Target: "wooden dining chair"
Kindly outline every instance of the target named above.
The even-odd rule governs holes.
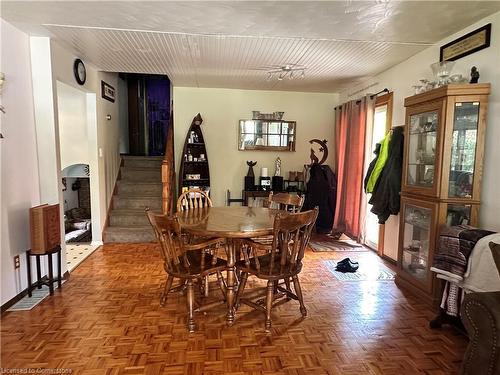
[[[300,305],[300,311],[304,317],[308,314],[305,306],[298,276],[302,268],[302,261],[306,247],[310,239],[311,233],[318,215],[318,207],[312,210],[298,213],[280,213],[275,216],[273,231],[273,240],[268,254],[252,256],[254,249],[262,245],[250,240],[242,240],[243,244],[242,252],[244,259],[236,263],[237,270],[241,272],[241,279],[236,296],[235,305],[243,303],[265,313],[266,317],[265,326],[267,332],[271,327],[271,312],[275,295],[278,291],[285,294],[287,298],[298,300]],[[260,279],[267,280],[267,288],[255,294],[255,290],[249,294],[254,298],[266,294],[265,307],[242,295],[249,275],[253,275]],[[293,293],[289,280],[293,280],[294,291]],[[285,287],[279,285],[280,280],[284,281]]]
[[[295,213],[299,212],[302,208],[304,201],[304,195],[300,196],[295,194],[283,193],[279,193],[275,194],[271,191],[268,197],[264,202],[264,207],[277,209],[289,212]],[[273,239],[272,235],[264,236],[252,238],[252,240],[261,244],[266,245],[270,247]]]
[[[274,194],[271,190],[267,200],[264,201],[264,206],[268,208],[276,208],[281,210],[288,211],[294,213],[299,212],[302,208],[304,201],[304,195],[300,196],[295,194],[283,193],[278,193]]]
[[[212,202],[210,198],[206,192],[197,188],[193,188],[188,190],[180,195],[177,201],[177,212],[195,209],[209,207],[213,207]],[[209,293],[209,275],[207,275],[201,287],[206,297]],[[187,235],[188,242],[192,242],[193,236]],[[203,237],[202,241],[206,241],[214,238]]]
[[[187,293],[188,319],[187,325],[190,332],[195,331],[194,311],[205,311],[212,307],[225,303],[226,293],[226,286],[223,278],[221,272],[227,268],[227,261],[218,257],[218,252],[225,247],[218,238],[202,242],[189,244],[185,242],[185,237],[181,235],[181,229],[177,217],[153,213],[148,209],[146,209],[147,216],[153,228],[159,244],[165,270],[167,274],[167,279],[160,303],[164,304],[173,283],[174,278],[181,279],[181,285],[186,285]],[[197,304],[201,307],[194,309],[195,300],[194,293],[194,282],[202,282],[206,276],[216,272],[219,286],[223,296],[222,300],[205,305]],[[210,253],[205,249],[211,249]]]
[[[177,201],[177,211],[179,212],[191,209],[197,208],[212,207],[212,202],[210,198],[206,192],[200,189],[194,188],[185,192],[180,195]]]

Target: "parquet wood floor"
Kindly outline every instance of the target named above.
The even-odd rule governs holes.
[[[95,252],[73,271],[64,288],[45,300],[31,311],[6,313],[1,317],[1,368],[70,368],[73,374],[151,374],[271,374],[275,375],[324,374],[358,375],[363,374],[456,374],[466,345],[466,339],[450,329],[430,330],[427,323],[435,314],[411,295],[405,296],[391,281],[342,282],[335,280],[328,269],[326,261],[350,256],[362,262],[382,262],[371,252],[345,253],[307,251],[301,282],[309,317],[301,319],[298,303],[293,300],[274,309],[272,335],[264,334],[264,315],[244,307],[238,310],[234,327],[226,328],[223,307],[196,316],[199,331],[190,335],[185,328],[186,317],[185,296],[179,293],[171,295],[165,307],[159,306],[159,294],[165,278],[156,246],[151,244],[117,244],[105,246]]]

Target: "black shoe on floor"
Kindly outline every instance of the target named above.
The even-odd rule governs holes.
[[[348,264],[355,265],[359,265],[359,263],[355,261],[350,260],[350,258],[344,258],[344,259],[338,262],[337,261],[337,265],[342,264]]]
[[[335,270],[344,273],[349,272],[353,273],[357,271],[359,267],[359,265],[355,264],[351,264],[348,262],[342,264],[338,264]]]

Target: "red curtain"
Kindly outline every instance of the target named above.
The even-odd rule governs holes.
[[[336,109],[335,133],[336,147],[337,179],[338,177],[336,208],[334,223],[335,230],[343,232],[352,238],[359,240],[361,233],[363,208],[362,203],[365,150],[365,141],[367,125],[367,120],[373,119],[374,101],[370,96],[366,96],[360,102],[352,101],[344,104]]]

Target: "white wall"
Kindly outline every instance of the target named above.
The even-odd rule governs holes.
[[[60,153],[61,161],[61,170],[73,164],[89,164],[89,143],[87,125],[87,112],[86,93],[61,82],[57,82],[57,102],[58,112]]]
[[[118,91],[119,99],[118,103],[119,119],[118,117],[119,125],[119,149],[120,153],[127,154],[129,153],[129,138],[128,115],[128,93],[127,80],[118,77]]]
[[[5,114],[0,113],[1,131],[5,138],[0,140],[0,210],[1,246],[0,250],[1,268],[1,305],[9,300],[27,286],[25,260],[24,252],[30,247],[29,232],[29,208],[40,203],[38,165],[31,77],[29,37],[25,34],[4,21],[0,19],[1,41],[1,52],[0,71],[5,72],[6,80],[3,91],[0,96],[2,104],[6,110]],[[21,253],[21,268],[15,271],[13,257]]]
[[[496,13],[441,41],[403,62],[365,82],[351,87],[347,90],[340,93],[340,102],[351,100],[368,92],[376,92],[386,87],[394,92],[393,126],[404,125],[405,117],[404,98],[413,95],[414,91],[411,86],[418,83],[421,78],[433,79],[430,64],[439,60],[439,47],[479,27],[491,22],[492,26],[491,46],[466,57],[457,60],[453,73],[460,73],[468,77],[472,66],[477,66],[481,74],[480,82],[490,82],[492,86],[492,92],[490,96],[482,187],[480,225],[487,229],[500,231],[500,202],[498,188],[500,181],[500,148],[498,144],[500,137],[500,70],[499,66],[500,56],[500,13]],[[393,258],[397,258],[399,218],[392,216],[385,226],[385,252]],[[352,97],[348,97],[349,93],[355,92],[374,83],[378,83],[364,92]]]
[[[215,205],[225,205],[225,193],[228,188],[234,197],[239,197],[243,188],[243,181],[248,169],[246,161],[250,160],[257,161],[257,165],[254,169],[257,181],[262,167],[267,167],[271,176],[274,172],[274,160],[279,156],[282,161],[282,175],[287,176],[290,170],[302,171],[304,164],[309,163],[310,145],[308,141],[313,138],[328,140],[330,156],[326,163],[331,165],[333,157],[334,109],[338,102],[337,94],[221,89],[174,87],[173,94],[176,169],[178,174],[186,134],[194,116],[199,112],[204,119],[202,129],[206,143],[210,169],[211,187],[211,196]],[[297,121],[296,152],[246,151],[239,151],[237,146],[239,119],[251,119],[253,109],[266,113],[277,111],[285,111],[284,119]]]
[[[91,167],[91,182],[98,199],[92,199],[92,212],[99,215],[93,221],[94,238],[100,234],[105,221],[107,208],[119,168],[118,137],[118,105],[100,98],[101,79],[117,88],[117,74],[99,72],[87,63],[87,80],[84,86],[78,86],[73,76],[73,61],[77,57],[46,37],[30,37],[1,19],[1,71],[6,74],[6,82],[2,96],[2,102],[8,114],[1,115],[3,138],[0,142],[1,155],[1,304],[5,303],[26,288],[25,255],[21,256],[21,270],[14,270],[13,257],[29,248],[29,208],[40,203],[61,203],[61,212],[63,208],[59,138],[59,126],[56,82],[60,81],[82,92],[86,97],[88,152],[88,162]],[[63,272],[66,271],[65,255],[63,250]],[[102,157],[98,157],[98,148],[102,149]],[[109,114],[113,117],[109,122],[105,117]],[[63,123],[67,113],[63,112]],[[42,264],[42,275],[46,269]],[[61,222],[62,235],[64,230]]]
[[[119,106],[118,91],[118,74],[98,71],[98,86],[96,90],[98,100],[97,101],[98,147],[102,149],[103,157],[99,160],[102,161],[100,170],[102,171],[101,179],[104,183],[105,200],[106,204],[104,208],[103,216],[106,217],[107,209],[111,201],[114,187],[119,171],[121,159],[119,148],[119,117],[118,110]],[[117,95],[114,103],[100,97],[100,87],[101,79],[114,87]],[[111,115],[111,120],[106,119],[106,115]]]
[[[98,71],[95,67],[85,61],[87,76],[85,85],[79,85],[76,81],[73,74],[73,63],[77,56],[52,40],[51,50],[53,73],[53,79],[82,92],[86,92],[87,112],[87,135],[89,144],[88,155],[90,170],[92,213],[92,223],[93,241],[100,242],[103,228],[106,219],[107,209],[111,201],[114,186],[119,170],[120,163],[119,144],[118,111],[119,102],[118,97],[118,74]],[[113,86],[117,92],[117,100],[113,103],[101,97],[101,79]],[[111,120],[106,119],[107,114],[111,115]]]

